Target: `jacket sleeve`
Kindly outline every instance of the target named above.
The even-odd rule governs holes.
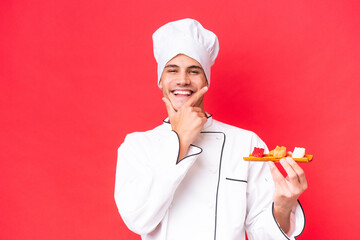
[[[247,201],[248,203],[247,208],[246,229],[249,240],[265,239],[274,240],[280,240],[295,239],[295,237],[301,234],[304,228],[305,222],[305,215],[299,202],[293,210],[291,214],[291,229],[289,233],[284,233],[278,224],[273,214],[273,201],[272,199],[275,188],[269,168],[265,162],[251,162],[249,168],[247,196]],[[260,140],[260,146],[264,148],[268,151],[266,145]]]
[[[165,131],[160,135],[149,135],[142,133],[134,133],[127,136],[124,142],[118,150],[118,155],[115,186],[115,199],[119,212],[128,228],[134,232],[141,235],[146,234],[154,230],[164,217],[171,203],[176,189],[202,150],[199,147],[191,146],[186,157],[178,163],[177,162],[179,151],[179,139],[175,131]]]

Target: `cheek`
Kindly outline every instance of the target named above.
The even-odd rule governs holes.
[[[162,80],[159,84],[159,88],[164,94],[166,90],[166,84],[165,86]]]
[[[160,80],[159,85],[158,85],[160,89],[164,91],[165,90],[169,88],[170,83],[168,78],[164,77],[163,76]]]
[[[161,83],[159,86],[160,91],[161,89],[162,94],[164,97],[168,97],[168,95],[169,95],[167,90],[166,87],[164,87]]]
[[[198,80],[197,78],[196,85],[196,86],[200,89],[208,85],[207,80],[203,78],[199,78]]]
[[[165,95],[166,97],[166,94],[163,88],[159,86],[160,89],[164,97]]]

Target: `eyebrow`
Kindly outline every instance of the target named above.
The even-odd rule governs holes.
[[[169,64],[171,65],[167,65],[163,68],[179,67],[180,66],[173,64]]]
[[[192,65],[187,68],[192,68],[201,69],[202,71],[202,67],[196,65]]]
[[[179,66],[175,64],[169,64],[171,65],[167,65],[163,68],[179,68]],[[202,71],[202,67],[196,65],[192,65],[186,68],[189,68],[187,69],[192,68],[201,69]]]

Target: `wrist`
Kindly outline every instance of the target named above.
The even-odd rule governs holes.
[[[278,212],[283,214],[290,213],[293,207],[292,208],[292,203],[291,205],[287,204],[279,204],[275,202],[274,203],[273,207],[274,209],[274,210]]]
[[[285,219],[289,217],[291,213],[291,210],[293,209],[287,209],[286,207],[286,209],[274,206],[276,205],[274,204],[273,208],[273,212],[275,216],[279,217],[277,218]]]
[[[180,146],[182,148],[188,149],[191,143],[190,139],[188,139],[187,135],[180,132],[177,132],[178,136],[179,136]]]
[[[290,210],[286,208],[287,209],[276,207],[274,203],[273,206],[273,215],[281,229],[286,233],[289,231],[290,227],[290,223],[291,209]]]
[[[179,162],[185,157],[186,157],[188,151],[190,146],[190,143],[187,143],[181,135],[175,131],[178,135],[179,139],[179,155],[177,161],[178,162]]]

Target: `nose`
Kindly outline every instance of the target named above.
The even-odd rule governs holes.
[[[177,80],[177,84],[181,86],[188,85],[189,85],[191,81],[190,78],[186,72],[182,72],[179,76]]]

